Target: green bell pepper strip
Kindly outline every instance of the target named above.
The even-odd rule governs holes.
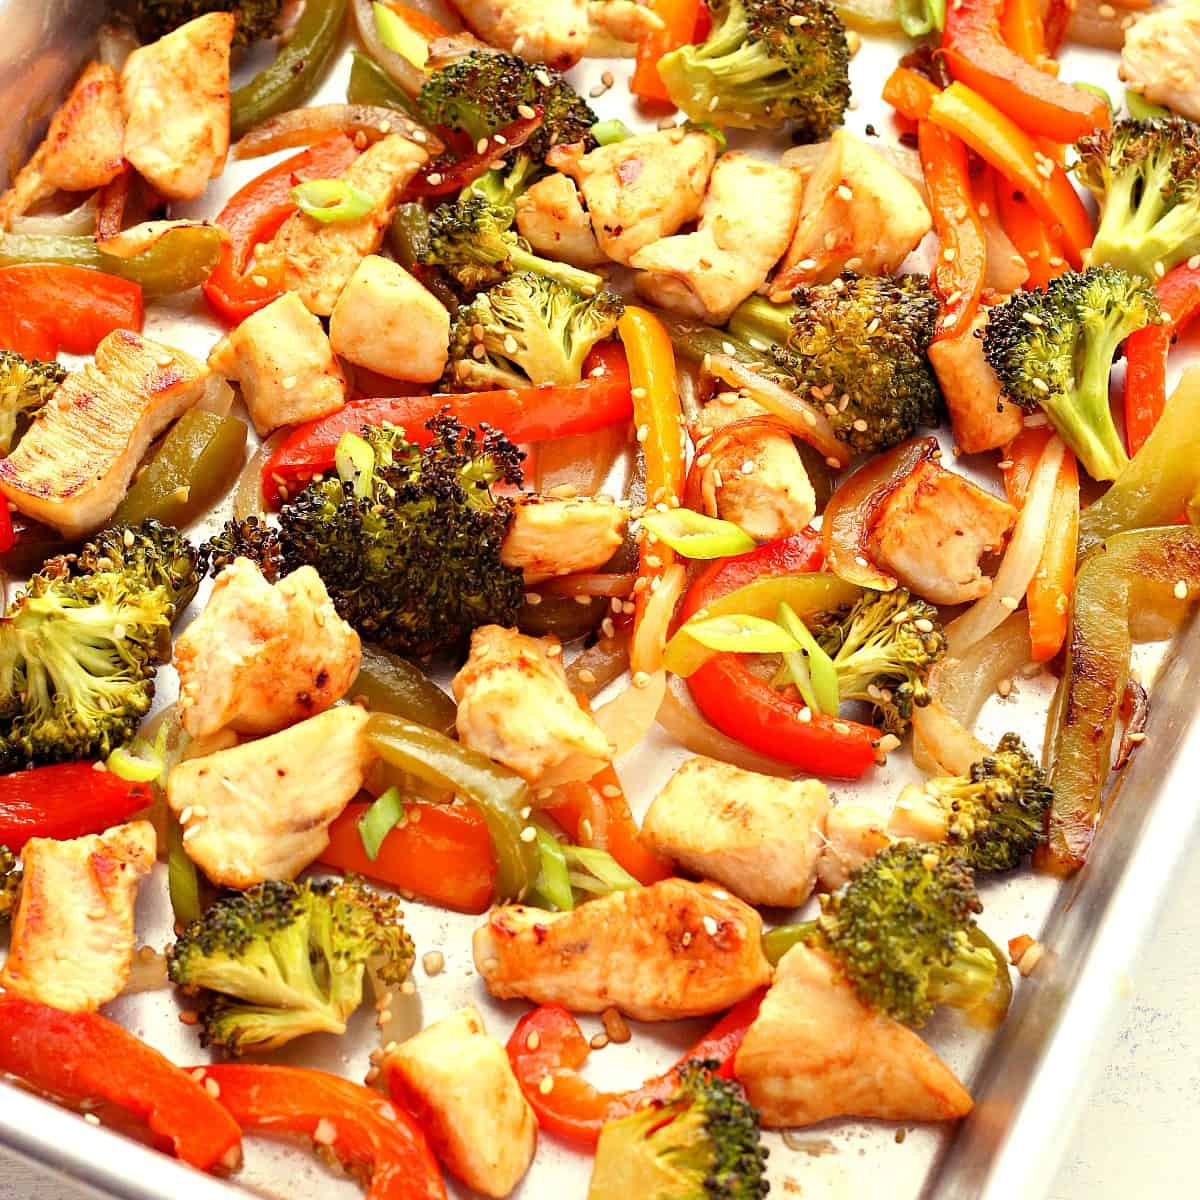
[[[608,597],[584,597],[587,603],[581,603],[573,596],[542,594],[535,597],[536,603],[525,602],[516,615],[515,622],[520,631],[534,637],[554,636],[564,643],[572,642],[593,632],[611,610]]]
[[[453,734],[457,710],[454,700],[428,678],[418,667],[402,658],[376,646],[363,645],[359,673],[348,693],[353,697],[365,697],[370,710],[420,724],[444,734]]]
[[[773,966],[777,965],[787,952],[800,942],[806,939],[816,932],[818,926],[815,920],[805,922],[782,925],[768,931],[762,935],[762,946],[764,955]]]
[[[390,715],[373,714],[366,728],[367,739],[385,762],[436,786],[448,788],[476,805],[488,825],[497,862],[496,899],[500,901],[522,898],[533,886],[541,868],[535,832],[527,841],[523,830],[531,828],[519,814],[532,803],[528,784],[516,774],[433,730]]]
[[[185,851],[180,823],[173,813],[167,812],[168,863],[168,891],[176,926],[182,928],[199,919],[202,913],[199,876],[197,868]]]
[[[283,111],[300,107],[316,89],[327,66],[336,52],[347,6],[347,0],[307,0],[288,44],[281,46],[273,62],[231,96],[231,135],[235,140],[263,121]]]
[[[347,87],[347,101],[353,104],[390,108],[404,113],[414,120],[423,123],[423,116],[409,98],[391,79],[382,68],[366,55],[355,50],[352,54],[352,65]]]
[[[194,409],[183,414],[171,429],[127,493],[111,519],[114,524],[138,525],[150,518],[178,527],[186,525],[210,509],[231,487],[243,467],[247,435],[246,423],[235,417],[224,417]]]

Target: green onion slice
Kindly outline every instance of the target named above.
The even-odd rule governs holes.
[[[691,637],[702,646],[715,651],[743,653],[780,653],[799,650],[800,646],[793,636],[775,622],[760,617],[745,615],[729,615],[689,622],[686,628]]]
[[[534,888],[548,908],[559,911],[568,911],[576,907],[568,871],[568,862],[563,844],[551,833],[537,825],[537,843],[540,861],[540,872]]]
[[[802,695],[811,708],[827,715],[838,715],[840,698],[837,671],[832,659],[820,646],[806,626],[788,604],[782,602],[779,609],[779,625],[796,640],[799,648],[797,652],[785,655],[785,661]],[[808,681],[808,691],[796,676],[799,672]]]
[[[1150,120],[1156,118],[1167,117],[1171,115],[1167,108],[1150,102],[1140,93],[1127,88],[1125,92],[1125,105],[1129,112],[1131,117],[1137,120]]]
[[[606,851],[573,845],[562,846],[566,862],[570,869],[569,878],[572,885],[582,891],[598,894],[609,894],[615,891],[636,889],[641,886],[638,880],[630,874]]]
[[[1111,113],[1115,112],[1112,100],[1108,92],[1103,88],[1095,84],[1088,82],[1074,81],[1073,86],[1097,96],[1104,100]]]
[[[375,861],[383,842],[392,829],[405,821],[405,809],[398,787],[392,786],[384,791],[370,806],[357,823],[364,850],[370,860]]]
[[[153,761],[135,754],[129,747],[118,747],[109,754],[105,764],[108,770],[120,778],[131,782],[146,783],[158,781],[163,773],[163,764],[161,760]]]
[[[613,118],[596,123],[591,129],[592,135],[601,147],[618,143],[632,136],[632,131],[619,119]]]
[[[359,219],[370,213],[375,206],[374,197],[341,179],[317,179],[305,181],[292,188],[290,194],[292,201],[308,216],[322,223],[344,222]]]
[[[650,511],[642,517],[641,524],[652,535],[678,553],[690,559],[713,559],[745,553],[755,548],[756,542],[736,524],[715,518],[684,508],[677,508],[666,511]]]
[[[341,435],[335,451],[335,467],[339,476],[344,483],[351,485],[354,495],[359,498],[370,496],[375,465],[375,455],[369,443],[356,433],[348,432]]]
[[[382,3],[376,2],[372,4],[376,30],[383,45],[388,49],[400,55],[417,68],[424,68],[429,59],[429,49],[427,41],[395,12]]]
[[[922,37],[935,30],[940,31],[944,28],[945,18],[945,0],[898,0],[897,14],[900,25],[906,35],[915,38]]]

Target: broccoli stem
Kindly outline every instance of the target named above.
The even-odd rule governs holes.
[[[787,952],[800,942],[805,940],[817,931],[818,925],[816,920],[779,926],[762,935],[762,946],[764,955],[772,965],[777,965]]]
[[[934,1006],[946,1005],[965,1010],[974,1009],[988,999],[996,985],[998,973],[1001,967],[986,937],[975,938],[963,933],[959,949],[950,965],[936,965],[931,969],[929,983],[929,998]]]
[[[1048,415],[1070,445],[1074,446],[1092,477],[1100,480],[1115,478],[1130,460],[1109,413],[1109,380],[1112,363],[1122,339],[1121,322],[1124,315],[1118,312],[1107,316],[1101,324],[1085,323],[1082,331],[1084,367],[1078,390],[1078,402],[1063,413],[1053,406],[1047,408]]]
[[[760,296],[752,296],[741,304],[735,311],[727,326],[730,333],[749,342],[753,345],[756,341],[786,345],[790,337],[792,317],[796,310],[795,305],[777,305]]]
[[[511,268],[514,273],[530,271],[553,279],[586,295],[591,295],[603,289],[605,281],[602,276],[576,268],[568,264],[543,258],[518,246],[512,250],[510,257]]]

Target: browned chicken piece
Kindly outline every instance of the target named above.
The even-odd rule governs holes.
[[[809,899],[816,880],[816,863],[823,840],[823,827],[830,803],[827,788],[820,780],[791,781],[760,775],[714,759],[698,756],[688,760],[676,771],[652,803],[644,819],[642,833],[647,844],[695,874],[723,885],[750,904],[795,907]]]
[[[888,821],[887,829],[891,836],[898,839],[910,839],[923,842],[938,843],[947,841],[949,827],[947,811],[918,785],[908,784],[901,790]]]
[[[188,22],[155,42],[132,51],[121,73],[121,95],[125,121],[124,156],[164,197],[183,201],[201,197],[210,179],[222,173],[230,140],[230,49],[237,19],[231,12],[211,12]]]
[[[733,150],[719,157],[713,169],[696,231],[661,239],[643,248],[628,263],[640,272],[634,281],[639,292],[658,305],[713,324],[724,324],[741,302],[760,288],[791,242],[801,204],[802,181],[795,171]]]
[[[306,565],[271,586],[252,561],[240,557],[218,574],[203,612],[186,628],[175,643],[174,662],[180,681],[180,708],[184,729],[194,738],[203,738],[226,728],[249,734],[271,734],[326,710],[344,695],[357,674],[361,652],[360,637],[337,613],[318,573]]]
[[[356,220],[322,223],[298,211],[287,219],[257,259],[267,271],[278,269],[283,289],[296,292],[307,308],[318,316],[330,316],[342,292],[363,259],[379,251],[385,231],[404,189],[428,156],[426,150],[398,134],[390,134],[368,148],[340,177],[343,181],[372,197],[374,204],[370,212]]]
[[[139,883],[152,869],[156,854],[156,834],[149,821],[137,821],[71,840],[31,839],[22,850],[23,878],[8,957],[0,976],[3,989],[68,1012],[93,1011],[119,994],[129,978],[134,947],[134,910]]]
[[[528,496],[517,499],[513,517],[501,547],[501,559],[505,566],[522,569],[527,584],[533,585],[554,577],[588,571],[604,565],[620,545],[627,520],[627,512],[611,501],[584,497],[562,498]]]
[[[451,683],[458,705],[456,725],[462,743],[504,765],[530,781],[546,781],[555,770],[586,759],[598,770],[612,755],[604,734],[570,691],[562,663],[561,646],[556,638],[534,638],[491,624],[473,631],[469,658]]]
[[[664,27],[662,19],[649,7],[648,0],[590,0],[588,7],[592,46],[598,43],[611,53],[611,43],[634,45],[641,43],[650,34],[661,31]]]
[[[929,346],[928,354],[946,401],[956,442],[963,453],[972,454],[1003,447],[1013,440],[1022,429],[1023,415],[1021,409],[1002,396],[998,378],[984,356],[982,342],[977,333],[987,325],[987,310],[981,310],[968,328],[956,337],[937,340]]]
[[[801,1127],[844,1116],[900,1121],[934,1121],[960,1119],[974,1106],[969,1093],[930,1047],[910,1028],[863,1005],[849,982],[826,954],[802,943],[789,950],[776,969],[774,981],[735,1058],[735,1072],[767,1128]]]
[[[711,884],[669,879],[655,885],[606,895],[569,912],[549,912],[517,904],[493,909],[474,936],[474,964],[492,994],[501,999],[522,997],[538,1004],[561,1004],[574,1012],[600,1012],[612,1006],[633,1019],[649,1021],[671,1020],[723,1011],[769,981],[772,971],[761,949],[761,918],[753,908]]]
[[[891,844],[892,838],[887,829],[885,819],[874,808],[859,804],[840,804],[830,810],[825,821],[824,840],[817,862],[816,869],[821,889],[828,892],[835,891],[847,882],[854,870]]]
[[[831,281],[847,269],[862,275],[893,274],[932,228],[931,215],[918,189],[896,168],[850,132],[838,129],[832,136],[829,147],[807,183],[795,235],[771,286],[770,299],[786,303],[797,286]]]
[[[1150,103],[1167,107],[1173,112],[1194,121],[1200,121],[1200,9],[1193,3],[1176,3],[1166,5],[1138,18],[1125,34],[1119,69],[1120,78]]]
[[[985,554],[999,551],[1017,518],[1017,509],[956,473],[930,462],[924,462],[884,501],[871,534],[869,549],[875,563],[894,574],[906,588],[935,604],[959,604],[978,599],[991,591],[991,579],[981,573],[980,561]]]
[[[816,513],[815,491],[792,437],[753,400],[736,392],[723,392],[704,407],[700,425],[708,436],[699,447],[706,457],[700,476],[702,499],[706,513],[733,522],[758,541],[781,539],[806,527]]]
[[[209,378],[207,369],[182,352],[144,338],[130,331],[117,331],[106,336],[96,349],[94,362],[69,375],[23,437],[16,450],[0,462],[0,491],[21,511],[73,538],[99,529],[121,503],[136,468],[154,439],[205,394]]]
[[[631,137],[584,154],[580,145],[554,147],[546,161],[579,183],[599,246],[609,258],[626,265],[641,248],[677,232],[684,224],[697,218],[716,159],[717,143],[708,133],[679,128]]]
[[[589,214],[584,208],[577,186],[570,177],[556,172],[537,182],[516,200],[516,223],[519,232],[537,254],[583,268],[592,268],[607,261],[594,232]]]

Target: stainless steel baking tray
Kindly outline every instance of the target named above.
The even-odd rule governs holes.
[[[1189,625],[1170,647],[1141,647],[1137,663],[1145,679],[1154,677],[1152,735],[1129,768],[1086,870],[1065,886],[1030,874],[983,885],[984,926],[998,941],[1024,932],[1040,937],[1049,951],[1033,978],[1019,982],[1013,1012],[993,1036],[969,1029],[953,1016],[936,1019],[923,1033],[970,1087],[978,1102],[974,1114],[959,1127],[900,1127],[878,1122],[836,1122],[787,1136],[769,1135],[774,1193],[823,1200],[878,1196],[932,1200],[1032,1200],[1048,1187],[1127,969],[1200,817],[1184,774],[1200,760],[1200,732],[1193,727],[1194,691],[1200,665],[1200,636]],[[95,1127],[17,1087],[0,1083],[0,1145],[100,1195],[135,1200],[169,1197],[220,1200],[247,1194],[239,1187],[205,1176],[108,1129]],[[96,0],[0,0],[0,106],[22,118],[0,126],[0,171],[20,162],[91,46],[105,6]],[[427,1019],[470,1001],[481,1008],[491,1033],[505,1039],[524,1005],[492,1001],[472,970],[469,936],[477,920],[413,903],[408,919],[418,950],[418,1005]],[[239,1184],[269,1195],[331,1198],[358,1195],[358,1186],[319,1167],[309,1150],[251,1139]],[[668,1062],[707,1022],[638,1027],[633,1042],[594,1054],[587,1070],[600,1085],[625,1086]],[[161,992],[120,998],[105,1011],[183,1065],[203,1060],[193,1030],[181,1025],[174,996]],[[1013,727],[1039,745],[1052,682],[1045,676],[1019,681],[1014,697],[993,700],[983,713],[981,736],[988,740]],[[516,1194],[520,1200],[584,1196],[589,1162],[545,1136],[533,1169]],[[365,1011],[343,1039],[309,1037],[289,1059],[362,1079],[377,1033]],[[849,127],[860,131],[871,121],[886,139],[893,128],[876,97],[899,52],[895,44],[865,45],[852,66],[861,105],[847,115]],[[636,808],[645,805],[686,752],[654,737],[618,764]],[[203,355],[217,333],[195,298],[152,310],[147,332]],[[835,795],[885,806],[914,772],[902,755],[861,785],[839,785]],[[161,878],[143,888],[138,910],[139,938],[159,948],[170,938],[170,915]],[[596,104],[603,114],[638,121],[624,93],[629,65],[591,62],[580,68],[576,82],[586,94],[608,68],[618,85]],[[1072,50],[1064,59],[1063,76],[1116,85],[1114,57]],[[228,193],[268,164],[232,164],[204,202],[181,215],[212,215]],[[445,969],[430,979],[420,967],[420,953],[436,947],[445,955]],[[323,89],[330,100],[344,96],[345,62]],[[160,674],[160,701],[172,700],[176,681],[168,667]]]

